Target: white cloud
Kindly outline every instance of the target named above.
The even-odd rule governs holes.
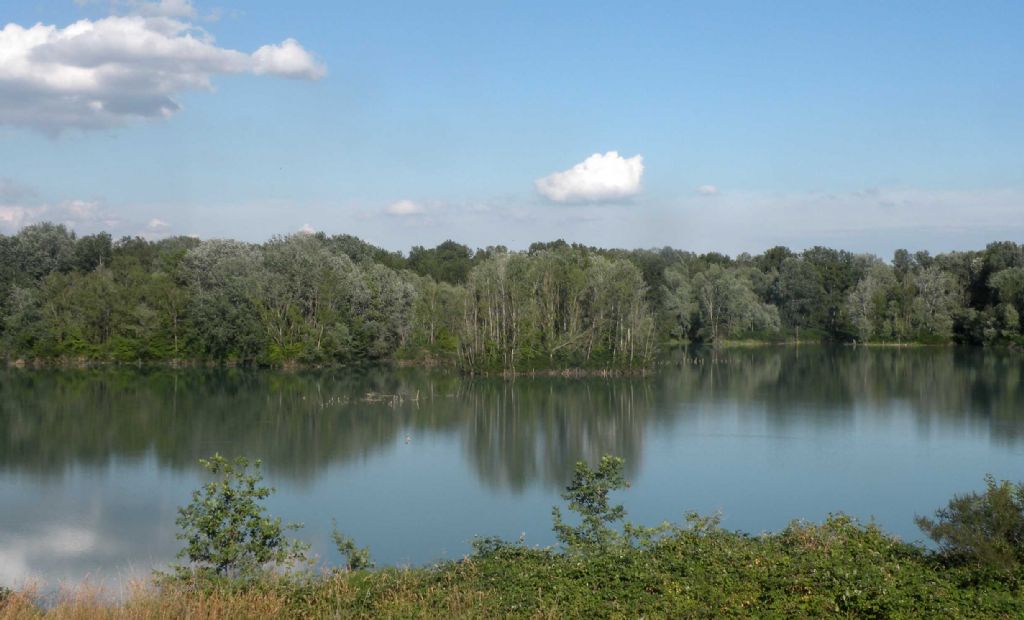
[[[609,151],[603,155],[596,153],[568,170],[554,173],[535,182],[536,189],[543,196],[555,202],[598,202],[627,197],[638,193],[641,188],[641,180],[644,168],[641,155],[623,159],[616,151]]]
[[[316,62],[312,55],[308,52],[294,39],[288,38],[280,44],[274,45],[264,45],[251,55],[255,62],[253,71],[258,75],[269,74],[296,79],[317,79],[322,78],[326,71],[324,67]]]
[[[292,38],[275,45],[263,45],[253,55],[217,46],[210,34],[190,23],[166,15],[187,16],[190,2],[166,2],[157,3],[136,3],[140,8],[153,5],[149,15],[113,16],[96,20],[83,19],[64,28],[40,23],[27,28],[10,22],[0,32],[0,124],[31,127],[55,134],[66,128],[96,129],[116,126],[135,119],[167,118],[181,109],[175,97],[188,90],[211,90],[214,75],[245,73],[314,80],[323,76],[326,69]]]
[[[71,200],[66,202],[62,205],[69,215],[81,220],[92,219],[96,217],[99,207],[99,203],[95,201]]]
[[[18,183],[9,179],[0,179],[0,234],[13,233],[25,226],[45,221],[63,224],[81,233],[105,230],[113,233],[134,234],[142,226],[137,222],[125,222],[100,201],[92,200],[71,199],[58,202],[49,202],[41,198],[35,189]],[[149,231],[160,229],[160,225],[167,226],[162,220],[152,219],[149,225]]]
[[[424,213],[424,210],[422,206],[410,200],[401,200],[386,207],[385,212],[390,215],[399,216],[407,216],[418,215]]]
[[[303,235],[312,235],[316,233],[316,229],[307,223],[302,226],[297,232]]]
[[[17,205],[0,205],[0,227],[15,230],[19,228],[25,223],[31,220],[37,216],[39,210]]]
[[[158,218],[153,218],[148,222],[147,227],[150,231],[161,231],[167,229],[170,225],[165,221]]]
[[[718,188],[714,185],[702,185],[696,188],[696,193],[707,196],[718,195],[720,192]]]

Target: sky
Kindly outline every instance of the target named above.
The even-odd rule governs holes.
[[[500,244],[516,249],[554,238],[609,247],[675,247],[694,251],[757,252],[779,244],[798,249],[823,245],[890,257],[895,248],[937,251],[980,248],[994,240],[1024,240],[1024,2],[759,2],[480,2],[185,0],[2,0],[0,12],[0,234],[39,221],[63,222],[81,235],[103,230],[153,239],[180,234],[258,241],[303,230],[353,234],[392,250],[455,240],[477,248]]]

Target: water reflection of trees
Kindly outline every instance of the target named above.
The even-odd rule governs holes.
[[[777,347],[705,351],[696,356],[680,354],[669,364],[677,371],[659,374],[659,381],[680,381],[686,385],[682,399],[703,402],[727,401],[762,409],[771,427],[781,430],[794,426],[828,427],[850,425],[855,417],[891,418],[897,408],[910,411],[920,432],[935,428],[970,428],[987,432],[995,443],[1016,444],[1024,434],[1024,360],[1014,352],[951,347],[867,348],[809,346],[805,347]],[[670,400],[678,396],[660,386],[654,390]]]
[[[464,421],[465,450],[481,477],[490,484],[518,489],[535,480],[556,486],[563,486],[579,459],[595,463],[604,453],[624,456],[629,469],[639,464],[645,422],[651,416],[653,399],[649,383],[637,380],[582,380],[545,378],[506,382],[480,381],[468,382],[459,398]]]
[[[810,347],[776,347],[681,354],[652,377],[632,379],[463,379],[454,375],[410,369],[281,373],[232,370],[85,370],[0,372],[0,465],[2,469],[56,476],[75,465],[97,466],[152,454],[165,467],[192,468],[198,458],[214,451],[263,457],[270,471],[299,480],[313,479],[329,464],[364,459],[399,445],[404,432],[446,434],[460,437],[468,461],[487,485],[518,489],[534,482],[561,487],[576,461],[611,453],[622,455],[633,468],[640,464],[645,433],[660,432],[689,413],[727,404],[751,415],[762,415],[771,428],[783,431],[797,426],[839,430],[868,415],[884,419],[909,412],[919,432],[965,429],[987,433],[995,443],[1016,444],[1024,432],[1024,366],[1019,356],[1003,352],[959,349],[866,349]],[[369,393],[403,395],[401,403],[362,401]]]
[[[457,376],[406,369],[347,372],[274,373],[230,370],[108,370],[16,371],[0,373],[0,467],[56,476],[73,465],[101,466],[113,460],[155,455],[162,466],[178,468],[194,467],[197,459],[215,452],[257,456],[265,460],[269,471],[298,479],[311,479],[328,464],[366,458],[395,446],[405,432],[462,434],[468,456],[487,483],[521,488],[536,478],[562,485],[576,460],[611,452],[628,456],[638,455],[644,412],[639,404],[646,391],[641,382],[556,379],[518,380],[462,380]],[[398,399],[366,397],[370,394],[397,395]]]

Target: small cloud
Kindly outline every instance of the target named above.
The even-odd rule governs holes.
[[[696,192],[701,195],[708,196],[718,195],[720,192],[718,188],[714,185],[707,184],[709,185],[702,185],[696,188]]]
[[[410,216],[422,214],[424,210],[422,206],[410,200],[405,199],[396,202],[386,207],[385,212],[390,215],[399,216]]]
[[[302,226],[297,232],[298,234],[305,235],[312,235],[316,233],[316,229],[307,223]]]
[[[89,220],[93,219],[98,215],[99,203],[94,201],[76,200],[71,200],[65,202],[61,205],[66,212],[76,220]]]
[[[555,202],[598,202],[624,198],[638,193],[641,188],[641,180],[644,168],[641,154],[625,159],[615,151],[610,151],[604,154],[596,153],[567,170],[555,173],[537,180],[534,185],[541,195]]]
[[[37,214],[38,210],[28,208],[20,206],[8,206],[0,205],[0,224],[5,225],[5,227],[15,229],[20,228],[23,223],[31,219]]]
[[[150,231],[159,231],[167,229],[169,225],[167,222],[157,218],[153,218],[148,222],[147,227]]]
[[[48,220],[62,223],[70,227],[81,226],[91,227],[104,224],[110,220],[102,203],[94,200],[71,199],[53,203],[47,202],[41,198],[35,189],[6,178],[0,178],[0,228],[12,230],[16,230],[24,226]]]
[[[258,75],[269,74],[287,78],[297,79],[318,80],[326,74],[326,67],[320,63],[293,38],[289,38],[279,44],[261,46],[252,56],[255,64],[253,70]]]

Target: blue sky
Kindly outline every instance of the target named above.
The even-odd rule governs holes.
[[[56,26],[47,50],[6,28],[0,40],[0,97],[14,103],[0,104],[0,233],[39,219],[63,220],[83,233],[105,228],[117,234],[222,236],[256,241],[305,228],[351,233],[396,250],[453,238],[477,247],[502,243],[514,247],[554,238],[625,247],[672,246],[701,251],[756,252],[781,242],[796,249],[821,244],[888,256],[896,246],[937,251],[977,247],[996,239],[1024,240],[1024,3],[712,2],[291,2],[32,0],[0,8],[0,24]],[[117,62],[131,77],[75,94],[102,99],[104,115],[65,107],[45,116],[35,110],[67,104],[66,84],[39,86],[46,72],[79,69],[102,36],[106,56],[84,68]],[[168,46],[117,47],[128,27],[167,34]],[[79,19],[101,25],[87,48],[57,35]],[[201,62],[186,54],[185,37],[208,38]],[[160,95],[177,109],[157,116],[146,105]],[[11,53],[30,63],[17,74]],[[562,189],[545,194],[545,177]]]

